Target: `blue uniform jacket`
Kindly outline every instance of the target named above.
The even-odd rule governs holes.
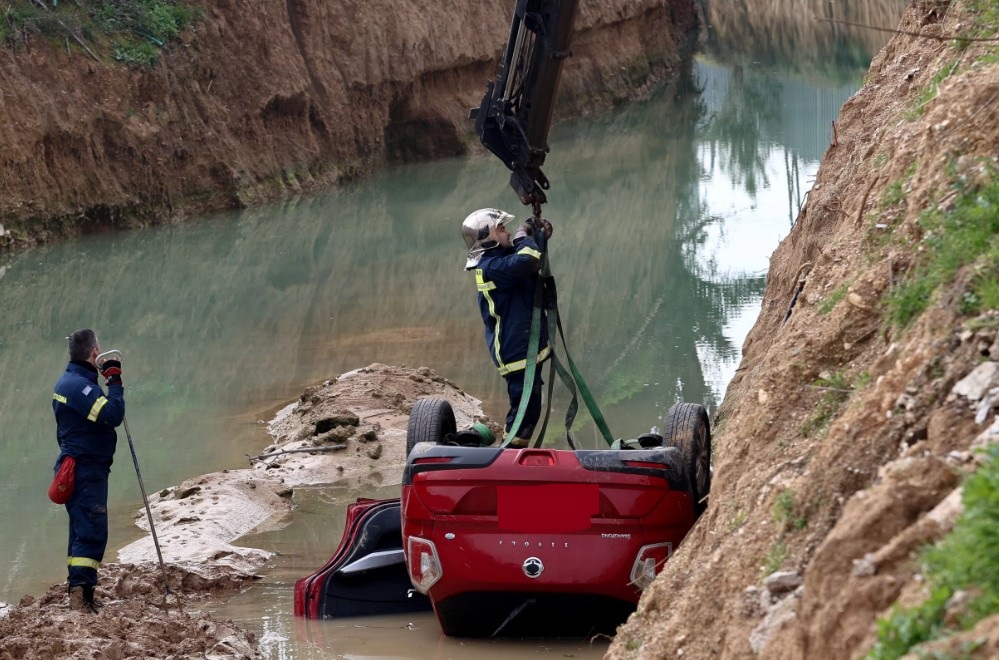
[[[98,372],[87,362],[71,361],[56,384],[53,397],[53,408],[57,425],[57,438],[60,449],[60,456],[70,455],[80,464],[110,467],[115,453],[117,438],[114,428],[122,423],[126,411],[122,384],[109,386],[107,396],[98,384]]]
[[[541,265],[541,254],[533,238],[523,237],[514,241],[513,247],[499,247],[488,250],[483,254],[475,271],[480,311],[485,327],[486,342],[494,362],[503,376],[525,369],[535,291]],[[547,323],[542,312],[538,364],[550,356]]]

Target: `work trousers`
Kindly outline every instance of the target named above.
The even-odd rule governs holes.
[[[65,505],[69,516],[68,557],[68,582],[70,587],[81,586],[95,587],[97,583],[97,570],[100,566],[105,552],[108,539],[108,516],[107,512],[109,467],[95,466],[78,463],[76,467],[74,493]]]
[[[533,436],[537,423],[540,418],[542,403],[542,365],[538,364],[536,369],[534,382],[526,410],[520,426],[516,433],[516,437],[529,440]],[[509,434],[518,412],[523,394],[525,382],[525,370],[520,370],[506,375],[508,394],[511,406],[506,418],[505,431]]]

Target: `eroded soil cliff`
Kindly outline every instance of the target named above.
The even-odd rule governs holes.
[[[931,295],[926,310],[906,324],[890,322],[886,299],[914,276],[937,240],[923,219],[928,208],[950,213],[959,197],[993,184],[999,133],[999,69],[995,30],[976,41],[955,41],[981,18],[983,8],[974,2],[917,2],[906,11],[898,34],[875,58],[861,90],[843,106],[832,142],[793,230],[773,254],[761,314],[745,343],[743,359],[716,420],[714,476],[709,508],[611,645],[610,658],[718,657],[849,658],[864,655],[876,641],[876,621],[895,605],[920,603],[928,595],[916,552],[951,529],[961,508],[959,481],[978,461],[973,449],[999,440],[994,404],[999,346],[996,309],[967,312],[969,290],[981,267],[972,257]],[[985,658],[999,654],[999,618],[992,616],[975,629],[944,644],[943,651]]]
[[[508,34],[514,4],[506,0],[439,4],[417,0],[254,2],[251,10],[243,3],[224,0],[201,4],[204,17],[183,32],[179,42],[166,46],[152,70],[95,60],[69,42],[33,35],[23,46],[0,49],[0,250],[101,228],[179,220],[211,210],[243,206],[353,178],[385,162],[458,155],[477,143],[467,109],[479,105],[487,80],[493,78]],[[563,119],[644,94],[669,75],[690,44],[698,22],[693,3],[656,0],[599,0],[581,3],[573,39],[573,63],[562,78],[558,116]]]

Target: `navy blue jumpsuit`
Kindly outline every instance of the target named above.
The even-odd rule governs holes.
[[[523,391],[526,362],[535,292],[541,266],[541,254],[533,238],[529,236],[515,239],[512,247],[498,247],[484,251],[475,270],[479,308],[485,327],[485,337],[490,354],[500,373],[506,379],[511,408],[506,417],[506,432],[510,431],[518,410]],[[541,366],[536,371],[530,399],[524,417],[516,435],[521,438],[530,438],[540,417],[542,394]],[[537,361],[539,365],[550,356],[546,318],[542,311]]]
[[[73,360],[67,365],[66,370],[55,386],[53,403],[60,453],[56,463],[56,471],[65,456],[71,456],[76,460],[74,492],[65,506],[69,515],[68,578],[69,586],[96,587],[98,570],[104,555],[108,538],[108,518],[107,514],[108,478],[117,440],[115,429],[124,419],[125,405],[122,384],[110,385],[106,396],[98,384],[98,372],[89,362]]]

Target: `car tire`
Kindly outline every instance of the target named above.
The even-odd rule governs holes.
[[[711,484],[711,439],[708,413],[702,405],[690,403],[676,403],[669,410],[663,424],[663,447],[675,447],[680,450],[683,464],[687,471],[694,504],[694,515],[696,520],[706,508]]]
[[[409,456],[414,446],[420,442],[428,442],[440,445],[447,435],[452,435],[456,433],[456,422],[452,407],[446,399],[432,398],[427,398],[416,401],[410,414],[407,428],[406,455]]]

